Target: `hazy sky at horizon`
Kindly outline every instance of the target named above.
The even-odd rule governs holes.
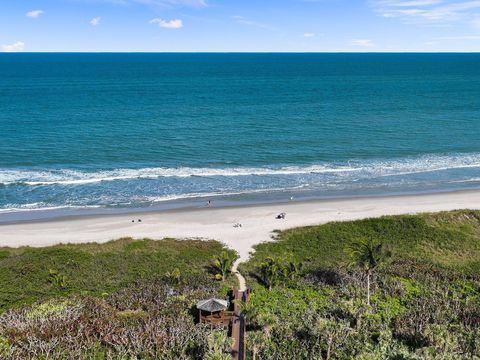
[[[480,51],[480,0],[474,0],[21,0],[3,0],[0,5],[0,51],[97,51],[198,52],[245,52],[356,52],[403,52]]]

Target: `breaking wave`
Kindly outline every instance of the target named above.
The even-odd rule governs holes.
[[[300,166],[244,167],[206,168],[185,167],[173,168],[155,167],[136,169],[124,168],[109,170],[92,171],[65,169],[0,169],[0,184],[9,185],[44,186],[53,185],[82,185],[102,182],[125,181],[140,179],[178,178],[201,177],[221,177],[274,176],[290,176],[312,174],[338,176],[348,176],[352,178],[357,178],[391,176],[396,176],[466,168],[480,168],[480,154],[459,154],[457,155],[432,155],[399,159],[364,161],[354,160],[342,163],[332,164],[320,164]]]
[[[176,168],[154,167],[135,169],[128,168],[93,170],[75,169],[0,169],[0,214],[44,210],[112,208],[145,208],[166,202],[199,204],[198,200],[222,197],[236,201],[270,201],[278,199],[323,197],[328,196],[346,196],[364,194],[378,194],[452,190],[476,188],[480,177],[480,153],[466,154],[431,155],[385,160],[355,160],[333,163],[322,163],[299,166],[225,167],[212,168],[180,167]]]

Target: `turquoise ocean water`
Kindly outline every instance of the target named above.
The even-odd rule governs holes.
[[[102,212],[204,205],[208,198],[218,204],[240,204],[314,198],[412,193],[480,188],[480,54],[0,54],[0,220],[84,212]]]

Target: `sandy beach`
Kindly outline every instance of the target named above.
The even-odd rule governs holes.
[[[319,201],[297,202],[293,201],[285,204],[270,204],[246,207],[210,208],[203,209],[89,217],[66,218],[57,220],[0,225],[0,246],[18,247],[23,246],[32,246],[37,247],[65,243],[103,242],[123,237],[163,239],[164,237],[213,239],[221,241],[238,252],[244,261],[254,245],[271,239],[272,231],[336,221],[350,220],[387,215],[442,211],[457,209],[480,209],[480,191],[464,191],[448,193],[420,195],[343,199]],[[286,220],[278,220],[275,216],[282,212],[286,213]],[[237,223],[241,223],[243,227],[233,227]]]

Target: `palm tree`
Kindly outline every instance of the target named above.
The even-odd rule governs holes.
[[[248,342],[246,343],[250,346],[248,346],[251,350],[252,356],[252,360],[256,360],[257,359],[257,355],[261,350],[265,343],[264,336],[265,335],[260,332],[251,332],[253,331],[247,332]]]
[[[362,240],[354,243],[348,248],[350,256],[352,260],[352,264],[364,271],[367,277],[367,304],[370,305],[370,285],[371,277],[374,271],[378,266],[382,262],[390,255],[385,249],[385,247],[383,243],[370,240]]]
[[[225,280],[228,275],[231,271],[231,269],[235,260],[235,256],[229,252],[227,251],[223,251],[218,255],[214,256],[214,266],[219,273],[215,276],[223,281]]]
[[[274,286],[278,284],[279,280],[280,280],[281,268],[277,261],[272,258],[267,258],[265,262],[260,265],[260,276],[262,281],[269,290],[270,292]]]
[[[230,337],[228,339],[226,332],[220,331],[211,332],[208,336],[207,341],[209,349],[205,357],[206,360],[230,360],[231,356],[228,352],[232,345]]]
[[[270,327],[277,323],[277,318],[273,315],[267,312],[262,312],[258,305],[251,301],[246,302],[239,300],[234,300],[233,302],[239,305],[240,309],[240,313],[244,315],[246,322],[250,325],[255,324],[263,326],[265,325]]]
[[[281,267],[281,272],[283,279],[285,282],[289,280],[293,281],[296,279],[300,272],[302,268],[303,264],[291,261],[290,261],[286,263]]]

